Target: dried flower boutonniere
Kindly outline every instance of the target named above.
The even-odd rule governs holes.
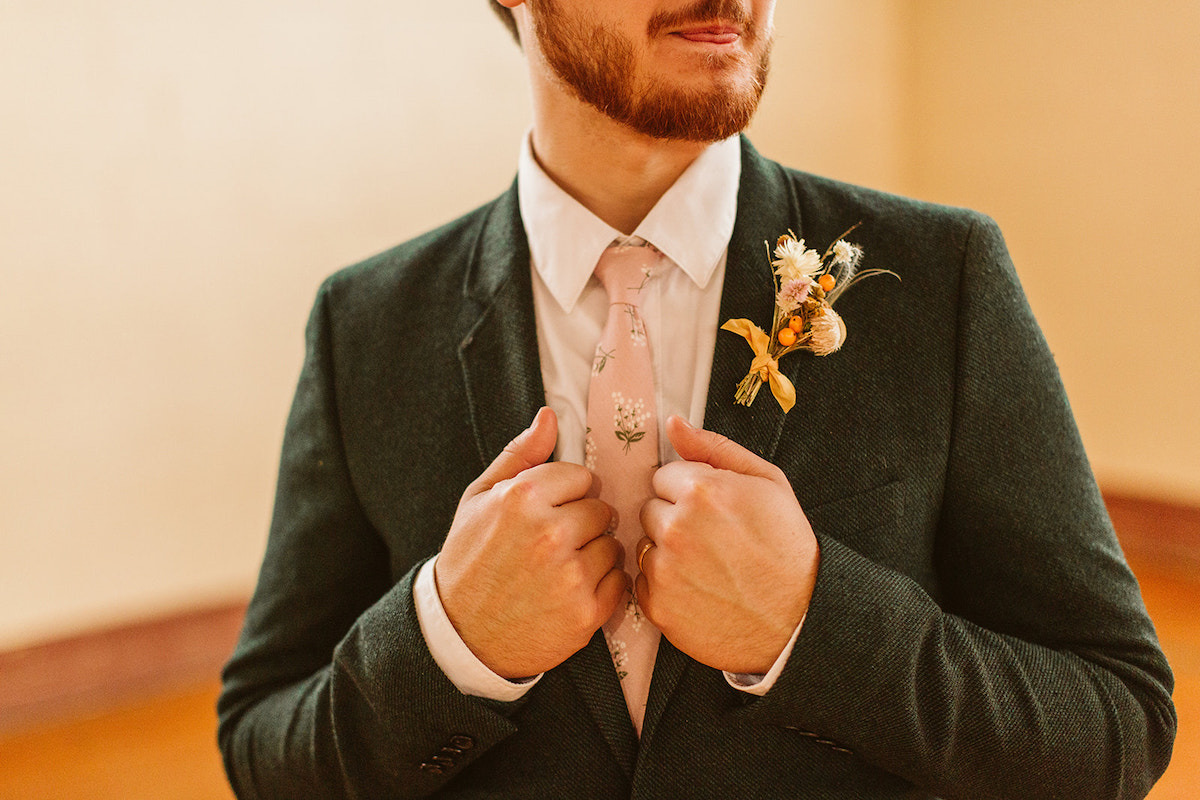
[[[770,335],[747,319],[729,319],[721,328],[745,337],[755,354],[749,372],[738,384],[735,399],[740,405],[751,406],[764,382],[769,383],[773,394],[786,414],[795,405],[795,390],[789,379],[779,371],[778,359],[796,350],[806,350],[822,357],[838,350],[846,340],[846,325],[832,306],[845,291],[862,279],[882,274],[898,275],[886,269],[857,270],[864,251],[844,238],[855,229],[857,224],[844,233],[820,256],[790,231],[778,239],[771,264],[775,268],[774,277],[775,298],[774,317]]]

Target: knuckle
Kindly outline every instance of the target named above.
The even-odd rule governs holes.
[[[563,550],[570,538],[568,526],[560,521],[548,521],[541,526],[538,538],[539,549],[546,553],[556,553]]]
[[[717,489],[715,474],[711,471],[705,471],[692,477],[683,490],[682,496],[686,503],[702,507],[710,505]]]
[[[586,579],[584,567],[576,560],[572,560],[563,566],[560,576],[560,587],[564,597],[575,597],[585,585]]]
[[[517,477],[498,482],[493,488],[503,505],[510,508],[525,508],[534,501],[537,491],[536,484],[517,475]]]
[[[652,574],[657,589],[672,579],[674,562],[672,548],[659,546],[652,551],[652,558],[649,554],[644,562],[649,574],[647,574],[648,580]]]
[[[676,515],[669,515],[659,521],[656,527],[654,539],[655,545],[665,551],[676,548],[681,540],[687,539],[682,530],[684,526]]]

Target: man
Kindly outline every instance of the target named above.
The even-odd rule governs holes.
[[[529,61],[535,115],[514,188],[481,210],[333,277],[323,285],[308,328],[308,351],[286,437],[272,534],[241,641],[225,673],[219,740],[239,797],[513,797],[1142,798],[1168,763],[1175,727],[1171,675],[1102,507],[1050,355],[1031,317],[995,225],[980,215],[903,200],[786,170],[760,157],[737,133],[749,122],[766,76],[774,4],[769,0],[501,0]],[[716,328],[733,317],[770,325],[775,287],[762,245],[789,231],[822,248],[852,225],[868,259],[903,279],[865,283],[837,305],[850,333],[842,350],[821,358],[797,352],[777,363],[796,388],[797,406],[787,414],[766,391],[749,408],[733,401],[753,355],[743,339]],[[653,384],[646,408],[612,420],[626,452],[649,452],[642,497],[615,490],[627,476],[595,460],[597,412],[610,321],[625,308]],[[646,263],[639,286],[605,280],[606,263]],[[625,624],[650,649],[643,659],[626,654]]]

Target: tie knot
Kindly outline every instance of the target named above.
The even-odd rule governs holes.
[[[602,255],[594,271],[597,278],[605,288],[610,303],[623,303],[639,305],[639,295],[659,267],[661,257],[658,251],[650,245],[614,245],[607,248]]]

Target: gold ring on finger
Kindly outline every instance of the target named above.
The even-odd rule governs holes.
[[[639,548],[637,559],[637,563],[639,572],[644,572],[643,565],[643,561],[648,552],[657,546],[654,541],[647,539]]]

